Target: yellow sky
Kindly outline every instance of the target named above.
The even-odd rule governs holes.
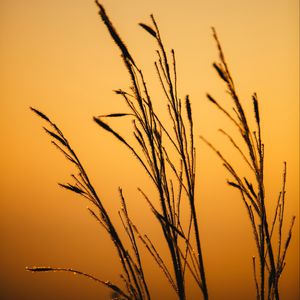
[[[121,61],[119,51],[110,38],[99,17],[97,8],[93,1],[81,0],[38,0],[18,1],[1,0],[0,5],[0,35],[1,163],[0,204],[1,270],[0,299],[108,299],[108,291],[92,282],[65,274],[32,274],[25,272],[25,266],[44,265],[72,267],[95,274],[103,279],[118,280],[117,258],[108,238],[89,215],[83,200],[58,188],[55,183],[68,181],[73,168],[51,147],[48,137],[43,134],[40,122],[28,110],[29,105],[38,108],[53,118],[65,132],[87,169],[104,202],[114,215],[119,204],[117,188],[123,186],[134,219],[147,234],[161,240],[159,228],[144,201],[136,191],[137,186],[151,192],[150,183],[135,159],[116,141],[92,122],[92,116],[114,112],[125,112],[126,106],[112,90],[129,87],[129,79]],[[261,106],[263,133],[266,146],[266,186],[268,201],[274,202],[280,189],[283,161],[288,161],[288,176],[286,214],[288,220],[293,214],[297,216],[292,244],[288,254],[287,266],[282,279],[282,299],[299,299],[299,126],[299,3],[295,0],[282,1],[208,0],[164,0],[138,1],[102,0],[103,4],[123,39],[144,71],[150,89],[157,98],[161,97],[160,86],[153,66],[156,45],[150,37],[136,25],[140,22],[150,23],[149,14],[155,15],[167,47],[174,48],[177,54],[179,90],[181,96],[190,95],[194,111],[196,136],[204,135],[229,156],[233,156],[226,140],[217,133],[218,128],[231,128],[221,114],[206,101],[205,94],[209,92],[225,103],[229,99],[225,95],[225,88],[213,70],[212,63],[218,58],[210,27],[214,26],[217,30],[240,95],[251,114],[251,94],[257,92]],[[227,174],[214,154],[197,137],[198,155],[198,178],[197,195],[201,201],[199,209],[209,285],[211,290],[211,299],[254,299],[251,259],[255,249],[245,210],[236,192],[226,185]],[[175,299],[173,292],[165,288],[167,283],[161,276],[159,269],[145,257],[154,291],[152,299]],[[126,121],[115,122],[116,128],[127,129]],[[161,243],[162,253],[166,247]]]

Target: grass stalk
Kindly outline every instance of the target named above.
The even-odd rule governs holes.
[[[223,130],[219,130],[227,136],[232,144],[238,151],[241,156],[248,166],[255,179],[255,185],[248,179],[244,177],[244,180],[220,152],[211,144],[206,139],[202,138],[207,145],[217,154],[235,181],[236,182],[228,181],[230,185],[240,190],[242,199],[247,209],[250,220],[255,242],[257,248],[260,266],[260,284],[257,280],[255,258],[253,258],[253,263],[254,275],[257,298],[261,300],[267,299],[269,300],[274,299],[279,300],[279,278],[282,272],[278,262],[278,258],[286,254],[290,240],[294,220],[289,231],[286,244],[283,251],[281,248],[282,238],[282,228],[284,217],[285,192],[286,170],[286,163],[283,174],[283,187],[278,200],[273,219],[272,226],[269,225],[268,216],[270,214],[266,200],[264,182],[264,145],[262,140],[261,127],[261,120],[259,110],[259,102],[255,92],[252,97],[254,112],[254,117],[256,124],[256,130],[250,130],[249,122],[242,104],[239,98],[220,43],[214,28],[213,29],[213,36],[216,42],[219,55],[220,62],[212,64],[219,76],[225,83],[234,105],[233,109],[236,114],[237,120],[228,113],[211,95],[207,95],[208,100],[212,103],[231,120],[237,128],[246,147],[247,153],[243,152],[241,147]],[[278,240],[277,261],[274,254],[275,248],[272,239],[273,230],[276,223],[279,229]],[[292,220],[296,219],[293,216]]]

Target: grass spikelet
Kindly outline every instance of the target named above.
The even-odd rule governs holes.
[[[143,23],[139,23],[139,25],[151,35],[156,38],[157,36],[156,32],[149,26]]]
[[[101,115],[97,117],[100,118],[105,117],[108,118],[121,117],[131,115],[127,113],[111,113],[113,114]]]
[[[241,189],[240,185],[237,184],[231,181],[227,181],[228,185],[232,186],[240,190],[241,190]]]
[[[226,74],[224,70],[223,70],[221,65],[219,63],[219,65],[215,63],[213,63],[213,66],[217,72],[220,77],[227,83],[228,83],[228,79]]]
[[[100,118],[93,117],[95,118],[93,118],[96,123],[101,127],[107,131],[113,134],[116,138],[122,142],[122,143],[127,144],[127,143],[124,139],[123,137],[122,137],[107,124],[99,119]]]
[[[206,95],[208,100],[212,102],[213,104],[217,104],[217,102],[211,95],[207,93]]]
[[[55,133],[51,131],[44,127],[44,129],[46,132],[47,133],[56,140],[60,142],[63,146],[67,146],[67,142],[61,137]]]
[[[67,184],[64,184],[58,183],[59,186],[65,189],[69,190],[78,194],[84,194],[85,192],[83,190],[76,186],[69,184],[65,185]]]
[[[188,119],[191,124],[192,120],[192,116],[191,105],[188,94],[186,97],[186,103],[185,101],[186,107],[186,108]]]
[[[255,92],[252,97],[253,101],[254,110],[255,116],[256,121],[258,125],[260,124],[260,120],[259,109],[257,95]]]
[[[27,272],[28,271],[35,272],[49,272],[53,271],[53,268],[51,267],[26,267]]]
[[[30,107],[31,110],[40,117],[48,122],[52,123],[51,122],[50,119],[43,113],[40,111],[32,107]]]
[[[109,31],[109,34],[110,32],[112,38],[120,49],[124,58],[128,59],[134,66],[135,64],[135,63],[127,48],[121,39],[119,35],[114,27],[111,22],[103,6],[96,0],[97,1],[95,1],[99,9],[99,13],[102,19]]]

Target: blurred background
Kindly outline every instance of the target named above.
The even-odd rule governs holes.
[[[106,288],[84,278],[62,273],[33,274],[25,271],[25,266],[44,266],[71,267],[94,275],[104,280],[119,282],[119,262],[110,239],[89,214],[86,208],[89,204],[79,197],[59,188],[56,182],[68,182],[73,169],[60,153],[55,150],[42,130],[43,122],[29,111],[29,105],[39,109],[55,121],[62,129],[85,166],[100,196],[116,222],[120,201],[117,187],[122,186],[133,221],[156,242],[162,256],[166,257],[166,246],[163,241],[158,224],[141,195],[137,191],[137,187],[144,189],[158,203],[149,180],[135,158],[111,136],[102,130],[92,121],[91,117],[114,112],[127,112],[123,100],[111,91],[120,88],[127,89],[130,82],[117,49],[100,19],[94,1],[48,0],[9,1],[1,0],[0,5],[0,73],[1,129],[0,232],[1,241],[0,254],[1,267],[0,296],[2,300],[21,299],[25,300],[52,299],[110,299],[110,293]],[[246,212],[237,191],[226,185],[228,175],[218,158],[198,137],[204,135],[237,165],[243,175],[249,173],[225,138],[218,131],[218,127],[233,131],[231,124],[206,99],[205,95],[208,91],[230,110],[231,104],[224,87],[211,65],[218,57],[215,43],[212,37],[211,26],[216,28],[239,93],[248,113],[252,114],[251,94],[256,91],[260,100],[266,165],[266,192],[269,209],[273,211],[281,186],[283,161],[288,163],[285,233],[294,214],[297,218],[280,288],[283,300],[299,300],[299,0],[280,1],[192,0],[137,1],[102,0],[106,10],[138,64],[144,71],[148,86],[155,99],[154,104],[159,111],[165,104],[154,67],[156,43],[137,24],[141,22],[150,24],[149,14],[154,13],[167,48],[175,48],[177,58],[179,93],[182,98],[189,93],[194,113],[198,169],[197,189],[198,209],[204,256],[211,299],[256,299],[252,271],[252,258],[256,251]],[[144,259],[154,299],[175,299],[175,295],[149,255],[145,252]],[[126,119],[112,122],[112,126],[128,133],[131,129],[131,120]],[[193,300],[199,295],[192,284],[188,292]]]

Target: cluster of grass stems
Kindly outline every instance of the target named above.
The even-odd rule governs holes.
[[[195,189],[196,153],[194,144],[193,121],[191,104],[188,94],[182,102],[177,93],[177,79],[175,53],[172,49],[170,55],[166,50],[155,19],[151,14],[152,25],[139,24],[156,42],[158,46],[155,68],[164,93],[171,126],[167,127],[157,114],[142,71],[137,65],[129,51],[112,24],[102,5],[96,0],[100,15],[113,40],[121,51],[121,55],[131,81],[130,91],[120,90],[114,91],[123,98],[129,109],[127,113],[114,113],[93,118],[95,123],[111,134],[122,144],[132,152],[150,178],[157,192],[160,206],[156,208],[152,198],[139,188],[141,195],[147,202],[154,216],[159,223],[171,257],[171,266],[168,266],[148,236],[141,233],[130,217],[127,208],[126,201],[121,188],[119,190],[121,205],[119,214],[127,239],[121,236],[89,178],[82,163],[61,130],[44,113],[34,108],[30,109],[48,124],[44,129],[50,135],[53,143],[75,167],[77,173],[72,175],[72,183],[58,185],[85,198],[91,203],[92,208],[88,208],[90,213],[109,235],[120,259],[122,268],[120,276],[123,282],[122,286],[101,280],[89,274],[73,269],[49,267],[32,267],[26,269],[36,272],[58,271],[75,273],[92,279],[112,289],[114,299],[149,300],[151,296],[142,260],[140,245],[147,249],[180,300],[186,300],[187,272],[195,282],[205,300],[209,299],[199,228],[199,219],[196,208]],[[255,257],[253,257],[253,265],[257,299],[279,299],[279,279],[284,268],[287,249],[291,238],[293,221],[284,244],[282,240],[282,230],[284,214],[286,174],[286,164],[284,169],[282,190],[279,195],[275,214],[270,226],[267,217],[264,186],[264,148],[261,136],[260,121],[257,96],[253,95],[254,114],[257,126],[257,133],[250,130],[244,110],[238,97],[217,36],[213,29],[221,62],[213,65],[226,85],[234,104],[235,117],[231,116],[212,96],[207,95],[208,99],[220,109],[237,127],[250,153],[245,154],[229,134],[221,130],[240,153],[255,176],[255,184],[246,178],[242,178],[232,166],[215,147],[202,137],[205,142],[215,151],[233,178],[228,184],[238,189],[247,210],[257,247],[260,269],[258,277]],[[137,143],[133,146],[104,120],[125,117],[132,119],[134,137]],[[188,223],[183,223],[182,202],[189,202]],[[277,224],[279,237],[276,256],[272,236]],[[129,240],[130,247],[125,246]]]
[[[253,255],[253,270],[257,299],[279,299],[279,280],[285,265],[285,259],[292,235],[292,230],[295,219],[294,215],[285,241],[283,239],[282,231],[284,218],[286,175],[286,161],[284,164],[282,187],[278,197],[275,211],[271,219],[271,223],[268,219],[268,210],[266,201],[264,179],[264,144],[262,138],[258,98],[255,92],[252,97],[254,116],[256,127],[253,131],[250,127],[249,122],[242,104],[236,90],[234,83],[224,56],[222,48],[214,28],[213,29],[213,35],[216,42],[219,54],[219,62],[212,64],[219,76],[226,83],[227,91],[233,102],[233,115],[227,111],[209,93],[206,98],[217,107],[236,127],[243,142],[246,150],[244,152],[230,134],[220,128],[220,132],[226,136],[232,145],[239,153],[249,168],[249,173],[253,175],[253,182],[249,179],[250,175],[246,177],[242,176],[224,156],[210,143],[205,138],[201,137],[204,142],[218,155],[224,166],[230,174],[233,179],[227,181],[229,185],[239,190],[241,198],[245,205],[246,210],[249,217],[257,249],[260,270],[257,272],[256,259]],[[278,233],[278,241],[272,238],[276,226]],[[259,281],[257,273],[259,271]]]

